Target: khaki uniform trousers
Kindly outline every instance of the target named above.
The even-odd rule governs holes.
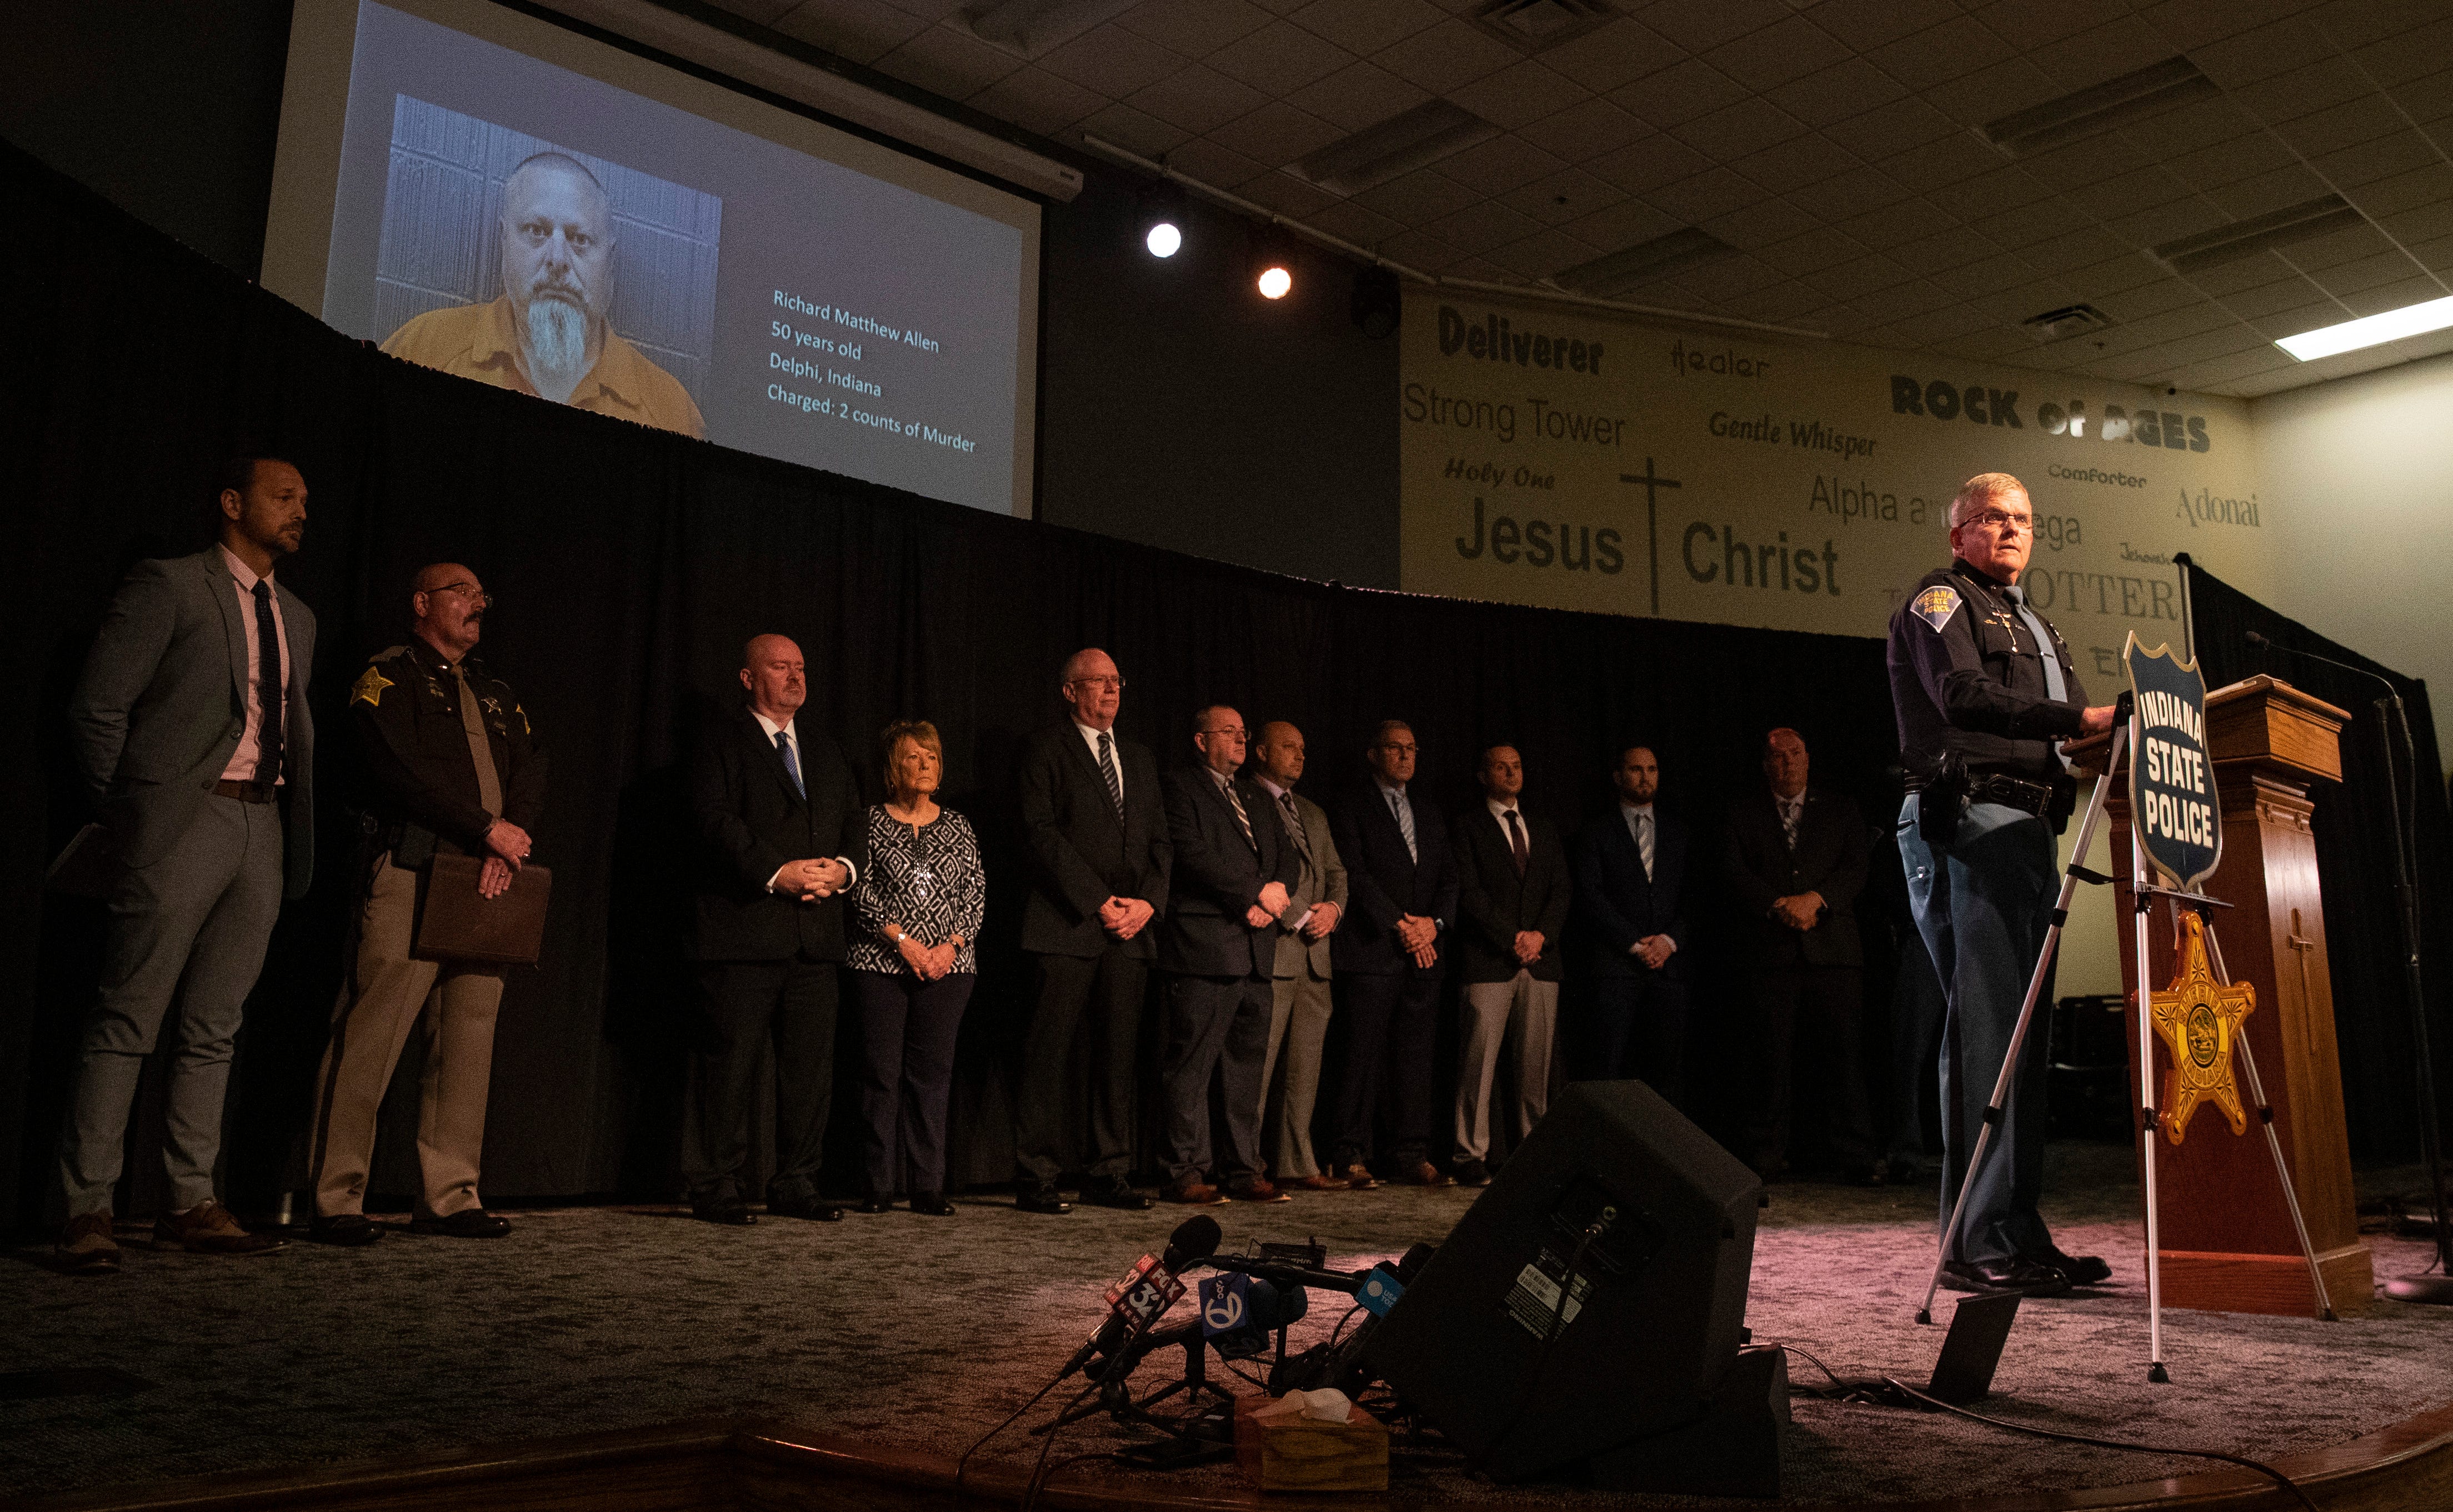
[[[1492,1097],[1506,1042],[1513,1039],[1515,1051],[1512,1144],[1521,1143],[1546,1113],[1552,1077],[1559,984],[1535,979],[1527,969],[1520,969],[1506,982],[1467,984],[1465,987],[1454,1135],[1456,1158],[1483,1162],[1489,1154]]]
[[[1307,962],[1292,976],[1279,976],[1273,982],[1271,1031],[1264,1066],[1262,1148],[1271,1175],[1280,1180],[1301,1179],[1319,1174],[1310,1133],[1322,1067],[1324,1041],[1332,1011],[1331,980],[1314,973]]]
[[[497,969],[411,958],[418,873],[391,865],[388,853],[378,865],[360,911],[350,977],[336,1010],[320,1077],[313,1180],[318,1216],[362,1211],[377,1135],[377,1115],[408,1037],[422,1025],[427,1046],[418,1130],[422,1216],[442,1217],[482,1205],[477,1189],[489,1096],[493,1035],[504,981]]]

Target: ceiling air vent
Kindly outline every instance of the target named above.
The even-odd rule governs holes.
[[[1468,13],[1467,19],[1481,29],[1526,53],[1537,53],[1596,30],[1621,13],[1605,0],[1485,0]]]
[[[2339,194],[2328,194],[2291,207],[2198,234],[2168,241],[2151,249],[2153,255],[2182,275],[2240,262],[2268,251],[2366,224],[2365,218]]]
[[[1992,145],[2012,157],[2027,155],[2169,109],[2174,105],[2221,92],[2186,57],[2176,56],[2036,107],[2001,117],[1979,129]]]
[[[1718,258],[1733,250],[1727,244],[1699,229],[1687,228],[1603,256],[1561,271],[1550,281],[1564,289],[1598,297],[1612,297],[1639,285]]]
[[[1034,58],[1131,9],[1138,0],[987,0],[962,8],[953,20],[980,40],[1027,58]]]
[[[1498,127],[1444,99],[1435,99],[1324,147],[1291,166],[1293,173],[1337,195],[1353,195],[1497,135]]]
[[[2104,328],[2110,324],[2108,317],[2091,305],[2079,304],[2047,311],[2021,322],[2023,328],[2040,345]]]

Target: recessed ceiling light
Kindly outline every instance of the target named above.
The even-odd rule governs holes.
[[[2276,344],[2298,360],[2305,362],[2453,327],[2453,295],[2280,339]]]

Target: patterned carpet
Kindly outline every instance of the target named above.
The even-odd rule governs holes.
[[[1027,1397],[1097,1321],[1100,1288],[1142,1251],[1159,1247],[1181,1212],[1031,1217],[983,1195],[947,1221],[899,1212],[824,1225],[770,1218],[747,1230],[717,1230],[664,1209],[568,1208],[521,1214],[510,1239],[481,1243],[392,1232],[368,1250],[298,1245],[261,1259],[231,1261],[130,1249],[126,1274],[105,1282],[56,1277],[30,1247],[0,1272],[10,1371],[110,1366],[153,1383],[130,1395],[0,1401],[0,1497],[390,1455],[725,1415],[779,1421],[892,1444],[958,1452]],[[2165,1315],[2171,1386],[2147,1385],[2141,1247],[2125,1150],[2057,1146],[2049,1209],[2064,1247],[2111,1259],[2117,1281],[2097,1294],[2024,1305],[1986,1410],[2067,1430],[2266,1457],[2339,1442],[2453,1400],[2453,1313],[2383,1302],[2343,1323],[2174,1311]],[[1759,1239],[1748,1320],[1758,1338],[1804,1346],[1845,1375],[1926,1375],[1943,1335],[1911,1323],[1930,1254],[1931,1187],[1866,1190],[1781,1184]],[[2209,1468],[2200,1462],[2048,1443],[1956,1420],[1799,1400],[1783,1463],[1787,1496],[1805,1502],[2115,1484]],[[1386,1189],[1216,1210],[1228,1243],[1316,1236],[1341,1266],[1364,1263],[1445,1234],[1474,1194]],[[1451,1466],[1416,1470],[1413,1490],[1471,1502],[1490,1488]],[[2424,1245],[2373,1238],[2380,1277],[2420,1269]],[[1088,1423],[1067,1434],[1059,1457],[1102,1446],[1101,1429]],[[1016,1461],[1038,1446],[1014,1430],[988,1456]],[[1297,1327],[1297,1343],[1328,1327],[1332,1314]],[[1586,1505],[1631,1501],[1561,1493]],[[1126,1473],[1089,1464],[1068,1475]]]

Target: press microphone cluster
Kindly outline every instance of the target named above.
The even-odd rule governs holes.
[[[1094,1357],[1113,1357],[1135,1342],[1182,1296],[1186,1288],[1181,1273],[1214,1255],[1224,1236],[1217,1221],[1207,1215],[1194,1215],[1176,1228],[1161,1257],[1143,1256],[1124,1278],[1107,1291],[1110,1313],[1067,1365],[1060,1380],[1085,1368]]]

